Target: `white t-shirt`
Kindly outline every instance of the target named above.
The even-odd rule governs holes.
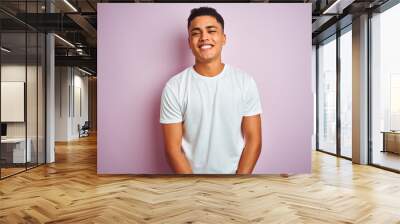
[[[225,64],[223,71],[217,75],[212,77],[208,77],[198,74],[192,66],[188,68],[171,78],[167,83],[162,93],[160,115],[160,123],[165,124],[183,122],[183,131],[182,148],[187,158],[191,165],[193,173],[201,173],[205,174],[209,173],[232,174],[236,172],[238,165],[244,146],[244,141],[241,129],[242,117],[260,114],[262,111],[259,94],[254,79],[244,72]]]

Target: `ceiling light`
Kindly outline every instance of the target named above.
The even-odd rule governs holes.
[[[60,36],[56,34],[53,35],[68,45],[74,48],[75,48],[75,45],[74,45],[65,39]]]
[[[78,10],[69,2],[67,1],[69,0],[64,0],[64,1],[73,11],[78,12]]]
[[[7,53],[10,53],[12,51],[6,48],[2,47],[1,46],[1,51],[3,51]]]
[[[340,14],[343,12],[343,8],[344,9],[352,3],[355,1],[353,0],[337,0],[327,8],[322,14]]]
[[[92,74],[87,71],[82,69],[78,67],[78,71],[79,70],[84,73],[89,75],[92,76]]]

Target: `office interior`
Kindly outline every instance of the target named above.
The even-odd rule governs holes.
[[[96,110],[97,100],[96,41],[96,8],[98,3],[161,3],[173,2],[175,1],[49,0],[1,0],[0,5],[0,38],[1,54],[0,58],[1,106],[0,184],[5,185],[14,178],[24,177],[28,178],[34,170],[57,165],[59,152],[65,157],[79,150],[80,141],[96,141],[97,123]],[[351,172],[360,165],[375,169],[367,171],[379,173],[386,172],[396,176],[400,171],[400,65],[398,61],[400,49],[400,3],[396,0],[269,0],[265,1],[256,0],[252,1],[234,1],[253,3],[308,3],[312,5],[312,18],[313,74],[314,114],[313,157],[328,156],[334,158],[338,162],[329,164],[324,169],[336,169],[338,164],[348,160],[352,165],[347,167]],[[67,151],[59,151],[69,144],[73,144]]]
[[[62,15],[62,13],[75,12],[70,5],[62,1],[5,1],[0,2],[1,72],[1,134],[2,138],[0,148],[0,179],[5,178],[44,164],[55,162],[54,147],[55,143],[75,140],[86,135],[90,132],[95,133],[97,124],[96,113],[96,40],[92,38],[96,36],[96,30],[81,14]],[[73,21],[83,20],[88,29],[92,28],[90,34]],[[94,13],[88,17],[96,18]]]
[[[400,167],[399,146],[399,108],[400,104],[399,85],[399,67],[394,58],[399,49],[399,45],[396,41],[400,34],[394,27],[400,20],[400,7],[391,1],[384,3],[378,3],[378,7],[373,10],[375,2],[366,4],[370,9],[367,14],[358,17],[367,16],[366,21],[356,21],[358,26],[358,22],[364,22],[361,27],[354,27],[354,15],[350,14],[341,18],[339,28],[330,32],[326,29],[327,34],[313,39],[314,44],[313,53],[316,65],[316,137],[316,150],[357,162],[360,158],[352,159],[353,155],[358,156],[357,151],[352,145],[355,141],[352,137],[355,131],[353,127],[354,117],[363,119],[365,142],[363,163],[398,172]],[[353,111],[353,106],[359,106],[352,102],[357,97],[354,88],[363,88],[361,103],[364,111]],[[354,68],[355,63],[363,63],[366,75],[366,81],[354,76],[359,68]],[[355,35],[364,35],[364,39],[357,42]],[[365,58],[355,60],[361,54]],[[363,85],[352,84],[361,81]],[[345,9],[351,11],[353,6]],[[351,52],[355,49],[360,52]]]

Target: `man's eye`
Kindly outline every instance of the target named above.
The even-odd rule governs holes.
[[[213,31],[208,31],[211,33],[215,33],[217,31],[211,30]]]
[[[193,36],[199,35],[199,33],[192,33],[192,37]]]

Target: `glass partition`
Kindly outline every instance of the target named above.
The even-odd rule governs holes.
[[[38,78],[38,65],[37,67],[38,59],[38,51],[37,46],[38,36],[36,32],[27,32],[27,60],[27,97],[26,101],[27,105],[26,109],[27,111],[27,150],[30,151],[30,160],[27,164],[27,168],[33,167],[37,165],[38,155],[37,151],[38,151],[37,137],[38,131],[38,100],[37,102],[38,94],[37,82]]]
[[[340,130],[340,141],[341,145],[340,150],[340,155],[348,158],[352,158],[352,38],[351,25],[342,32],[340,39],[340,123],[341,121]]]
[[[0,10],[0,44],[1,48],[0,65],[1,69],[0,78],[1,83],[0,87],[1,93],[0,104],[1,132],[2,134],[0,148],[0,177],[1,179],[41,164],[45,163],[45,61],[46,57],[45,48],[46,41],[45,34],[28,24],[16,19],[16,17],[24,16],[26,12],[31,13],[41,13],[45,12],[44,5],[45,1],[0,1],[0,8],[7,10],[14,10],[14,13],[6,13]],[[33,19],[38,18],[33,16]]]
[[[45,102],[46,97],[45,96],[46,91],[45,90],[46,86],[45,81],[46,81],[45,74],[46,56],[45,47],[46,43],[45,34],[41,33],[38,33],[38,61],[37,70],[38,68],[37,85],[38,94],[37,98],[38,104],[37,109],[38,107],[37,116],[38,114],[37,121],[37,126],[38,130],[37,139],[37,148],[38,146],[37,154],[38,152],[37,160],[38,164],[44,164],[46,159],[45,142]]]
[[[398,27],[400,20],[400,3],[382,13],[373,15],[371,19],[372,60],[371,85],[371,120],[372,122],[371,127],[372,147],[371,162],[376,165],[400,171],[400,65],[399,61],[400,43],[400,33]]]
[[[6,33],[1,33],[1,88],[1,107],[0,105],[1,116],[2,136],[0,148],[1,152],[1,176],[4,177],[26,170],[26,162],[30,162],[31,156],[31,151],[27,151],[26,130],[26,83],[27,68],[26,63],[27,54],[26,49],[26,32]]]
[[[318,120],[319,118],[318,127],[318,149],[324,151],[336,154],[336,84],[336,38],[334,35],[324,43],[320,44],[318,48],[318,87]]]

